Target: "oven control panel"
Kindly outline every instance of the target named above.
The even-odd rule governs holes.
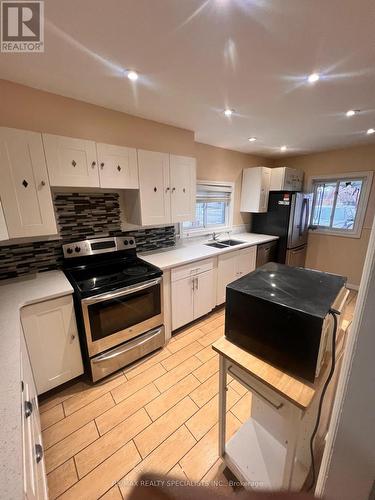
[[[79,257],[123,250],[135,249],[136,245],[135,238],[131,236],[126,236],[122,237],[116,237],[100,238],[89,240],[84,240],[63,245],[64,258],[68,258]]]

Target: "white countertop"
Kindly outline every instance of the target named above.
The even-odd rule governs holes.
[[[205,245],[204,242],[196,243],[182,243],[180,247],[167,250],[157,251],[145,254],[140,254],[141,258],[163,270],[165,270],[202,259],[211,257],[215,257],[221,254],[264,243],[278,239],[278,237],[267,235],[251,233],[239,233],[231,235],[231,239],[243,241],[244,243],[234,246],[221,249]],[[218,241],[228,239],[221,236]]]
[[[23,499],[23,473],[22,450],[21,413],[21,378],[20,369],[21,365],[20,346],[21,333],[20,310],[23,306],[68,295],[73,293],[73,289],[62,271],[50,271],[0,282],[0,436],[1,448],[0,471],[1,497],[9,499]]]

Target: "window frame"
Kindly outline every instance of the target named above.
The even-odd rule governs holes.
[[[217,187],[231,187],[231,192],[230,201],[226,211],[227,224],[221,226],[187,229],[183,229],[183,222],[179,223],[180,229],[180,234],[181,238],[186,238],[198,236],[202,236],[209,235],[213,233],[231,231],[233,226],[233,213],[234,203],[235,183],[231,181],[219,181],[203,180],[199,179],[196,183],[198,193],[198,185],[211,185]]]
[[[316,184],[320,182],[333,182],[337,183],[342,181],[344,182],[351,179],[354,180],[362,180],[363,182],[356,215],[354,226],[352,230],[340,229],[339,228],[335,229],[331,227],[325,228],[322,226],[316,226],[316,228],[310,228],[310,231],[316,234],[322,234],[353,238],[360,238],[366,213],[367,207],[372,185],[373,175],[373,171],[360,171],[355,172],[332,174],[323,174],[310,177],[308,183],[308,190],[313,193],[313,201],[311,215],[311,220],[310,224],[312,225],[312,222],[316,204]],[[335,209],[337,198],[336,194],[333,209]]]

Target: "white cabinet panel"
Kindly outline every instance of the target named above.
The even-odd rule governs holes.
[[[171,198],[171,216],[172,222],[176,222],[191,221],[195,216],[196,190],[196,160],[193,158],[182,156],[170,155],[170,176]]]
[[[5,219],[3,210],[1,202],[1,199],[0,201],[0,241],[9,239],[9,237]]]
[[[216,305],[219,305],[225,302],[226,298],[226,286],[230,283],[251,272],[256,269],[256,256],[257,246],[243,249],[221,255],[218,258],[217,294],[216,295]]]
[[[83,368],[74,310],[72,296],[65,296],[60,298],[24,307],[21,312],[21,318],[32,366],[38,394],[45,392],[83,373]]]
[[[172,330],[175,330],[192,321],[194,317],[193,292],[194,278],[189,277],[176,281],[172,282],[171,287],[172,313]]]
[[[170,223],[171,219],[170,194],[169,154],[140,150],[138,150],[138,157],[140,197],[140,205],[141,221],[142,225],[157,225]]]
[[[210,312],[215,306],[214,271],[213,270],[200,274],[194,278],[195,282],[194,291],[194,296],[193,300],[194,304],[194,319],[197,319],[202,316]]]
[[[95,142],[87,140],[67,137],[49,134],[43,134],[43,140],[50,182],[51,186],[68,187],[99,187],[99,177]]]
[[[266,167],[254,167],[252,168],[247,168],[243,170],[241,200],[241,205],[240,210],[243,212],[247,212],[258,213],[267,211],[271,176],[271,169]]]
[[[130,189],[137,189],[139,186],[137,153],[136,149],[99,143],[97,145],[97,154],[99,166],[100,187],[105,188]]]
[[[41,135],[34,132],[5,128],[0,128],[0,196],[10,239],[11,238],[48,235],[57,233],[57,229],[45,159]]]

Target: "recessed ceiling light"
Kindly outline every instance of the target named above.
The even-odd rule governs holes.
[[[249,142],[254,142],[258,139],[255,137],[251,137],[247,140],[249,140]]]
[[[307,79],[309,83],[313,83],[317,82],[320,78],[320,75],[317,73],[313,73],[309,75]]]
[[[233,109],[227,108],[224,111],[224,115],[227,117],[233,116],[232,115],[234,111]]]
[[[373,128],[369,128],[367,131],[367,135],[371,135],[375,133],[375,129]]]
[[[346,116],[349,117],[351,117],[359,113],[360,111],[361,110],[356,110],[350,109],[352,110],[348,110],[346,113]]]
[[[285,145],[284,145],[280,147],[280,151],[285,152],[287,150],[287,146]]]
[[[133,70],[129,70],[127,73],[127,75],[128,79],[132,81],[136,81],[137,80],[139,76],[138,77],[138,73]]]

